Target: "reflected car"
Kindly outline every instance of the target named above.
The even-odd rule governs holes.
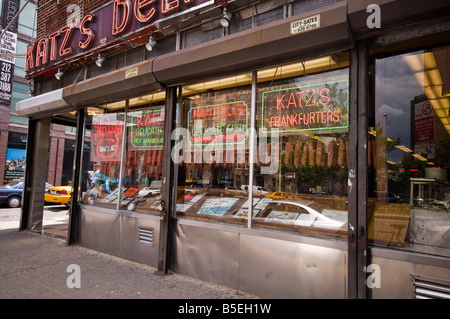
[[[289,224],[300,226],[324,228],[327,229],[347,231],[348,211],[336,210],[328,207],[320,203],[308,200],[272,200],[267,206],[258,216],[265,219],[266,222],[271,222]]]
[[[45,201],[51,203],[59,204],[63,204],[69,207],[70,205],[71,194],[72,188],[71,186],[53,186],[48,189],[48,191],[45,195]]]
[[[0,186],[0,204],[5,204],[11,208],[16,208],[21,206],[22,202],[23,185],[23,181],[17,181],[9,183],[4,185]],[[49,188],[54,186],[46,182],[45,187],[45,193],[47,193]]]
[[[275,192],[265,195],[266,198],[277,199],[291,199],[294,197],[290,194],[285,192]]]

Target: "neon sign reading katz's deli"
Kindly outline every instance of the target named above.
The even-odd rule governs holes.
[[[279,132],[308,131],[315,131],[348,128],[348,81],[344,80],[303,86],[284,88],[263,92],[262,101],[262,111],[263,127],[264,131],[274,130]]]
[[[35,69],[47,67],[70,56],[73,56],[112,41],[121,36],[126,35],[145,27],[149,26],[162,19],[167,17],[187,10],[191,10],[196,6],[210,1],[208,0],[115,0],[110,4],[92,13],[87,14],[78,21],[76,19],[73,24],[67,25],[38,40],[27,47],[25,66],[25,71],[29,72]],[[77,28],[73,27],[74,24]]]

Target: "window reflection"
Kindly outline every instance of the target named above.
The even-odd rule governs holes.
[[[233,217],[239,210],[248,198],[249,155],[248,142],[248,134],[251,99],[251,87],[248,85],[252,75],[245,74],[231,77],[183,87],[184,96],[180,114],[178,142],[175,146],[176,152],[172,154],[172,158],[178,165],[177,215],[193,218],[240,223],[241,221]]]
[[[85,142],[85,146],[89,145],[90,151],[89,158],[84,158],[83,166],[85,170],[83,173],[82,188],[87,190],[81,194],[83,201],[88,204],[111,207],[118,202],[119,185],[119,181],[121,166],[121,157],[123,141],[124,119],[125,113],[107,113],[105,114],[93,114],[88,116],[87,120],[91,127],[90,134],[90,138],[86,136]]]
[[[267,147],[260,147],[259,156],[261,160],[256,163],[255,184],[266,191],[264,208],[255,217],[254,223],[255,227],[271,228],[321,236],[344,237],[347,231],[348,205],[347,199],[348,161],[348,69],[340,69],[323,73],[300,77],[288,78],[276,81],[261,82],[258,87],[258,141],[261,146],[267,143]],[[267,170],[270,166],[277,167],[274,171]],[[337,64],[332,64],[330,68],[338,68]],[[340,60],[346,60],[343,55]]]
[[[127,128],[128,141],[124,161],[124,170],[122,182],[124,191],[121,203],[121,208],[133,211],[144,212],[159,212],[161,209],[161,189],[163,154],[164,121],[165,117],[164,106],[157,106],[128,113]]]
[[[450,196],[448,184],[450,139],[449,134],[449,79],[448,75],[450,46],[425,51],[420,51],[376,60],[375,93],[375,107],[371,114],[369,136],[369,172],[370,176],[369,203],[369,240],[375,244],[431,253],[437,253],[449,256],[450,240],[450,221],[448,213]]]
[[[179,119],[179,130],[174,138],[175,146],[172,157],[178,165],[177,216],[181,217],[248,226],[322,236],[345,238],[347,231],[348,127],[348,54],[334,55],[257,71],[256,112],[255,127],[251,127],[251,74],[246,74],[204,82],[183,87],[184,96]],[[252,130],[254,134],[253,188],[250,187],[250,142]],[[248,216],[251,208],[253,215],[249,224]],[[250,204],[250,193],[254,200]]]
[[[159,214],[161,210],[161,196],[163,153],[165,109],[164,104],[165,92],[161,91],[125,101],[112,102],[101,107],[91,107],[87,109],[87,119],[84,146],[81,186],[81,201],[85,204],[144,213],[150,213]]]

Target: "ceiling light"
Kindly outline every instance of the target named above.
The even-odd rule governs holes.
[[[223,15],[220,21],[220,24],[225,28],[229,27],[230,22],[232,15],[231,13],[227,12],[226,8],[224,8],[223,11]]]
[[[27,84],[29,85],[29,89],[26,94],[28,97],[32,97],[34,93],[34,91],[32,87],[30,82]]]
[[[58,71],[55,75],[55,77],[58,81],[59,80],[63,77],[64,73],[65,72],[62,72],[59,68]]]
[[[99,54],[97,60],[96,59],[95,63],[98,67],[102,67],[103,62],[104,64],[105,58],[103,57]]]
[[[157,44],[156,41],[155,42],[153,38],[151,35],[147,44],[145,46],[148,51],[152,51],[153,49],[156,45]]]

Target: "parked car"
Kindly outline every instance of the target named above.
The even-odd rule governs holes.
[[[71,196],[72,187],[70,186],[53,186],[48,189],[48,193],[45,194],[45,201],[48,202],[52,203],[63,204],[67,206],[67,207],[70,206],[70,202]]]
[[[348,211],[335,210],[317,202],[306,200],[272,200],[267,206],[257,217],[262,218],[269,222],[293,224],[294,225],[304,226],[346,231],[348,219]]]
[[[23,185],[23,181],[17,181],[9,183],[4,185],[0,186],[0,204],[6,204],[8,207],[13,208],[20,207],[22,202]],[[47,193],[49,188],[53,186],[47,182],[45,185],[45,192]]]
[[[253,186],[253,194],[257,196],[266,195],[270,193],[266,191],[260,186]],[[242,185],[241,188],[243,190],[248,191],[249,187],[248,185]]]

